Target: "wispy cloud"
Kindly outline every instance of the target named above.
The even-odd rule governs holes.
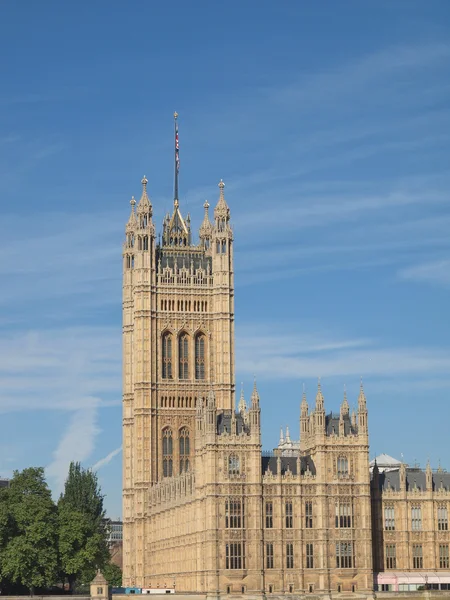
[[[446,287],[450,287],[450,259],[444,259],[436,261],[430,262],[408,267],[400,270],[398,276],[403,280],[427,283]]]
[[[255,374],[262,379],[294,379],[314,378],[319,376],[330,377],[387,376],[413,374],[424,375],[438,374],[450,370],[450,350],[446,349],[413,347],[391,347],[367,340],[326,339],[326,336],[317,336],[316,341],[311,334],[305,336],[300,331],[282,336],[273,334],[260,335],[256,333],[252,335],[246,334],[237,338],[237,363],[241,372],[249,374]],[[259,327],[255,325],[254,332],[259,331]]]
[[[119,454],[122,450],[122,446],[120,446],[98,461],[91,467],[93,471],[97,471],[106,465],[110,463],[113,458]]]
[[[117,395],[120,388],[120,369],[121,351],[120,330],[106,327],[75,327],[58,329],[4,332],[0,339],[0,412],[15,412],[27,410],[75,410],[81,407],[88,408],[101,404],[105,406],[119,402]]]
[[[53,455],[53,460],[46,469],[47,476],[52,479],[54,492],[57,496],[63,491],[65,481],[67,477],[69,465],[71,461],[82,462],[88,459],[93,451],[96,437],[101,432],[97,425],[97,406],[90,407],[75,411],[71,417],[70,422],[59,443]]]

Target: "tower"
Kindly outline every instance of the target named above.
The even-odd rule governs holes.
[[[201,426],[196,408],[207,411],[213,397],[216,410],[230,410],[234,405],[234,311],[233,238],[230,222],[230,211],[225,199],[223,181],[219,183],[219,198],[214,211],[214,223],[209,222],[208,205],[205,201],[205,212],[199,235],[199,243],[192,239],[190,216],[182,217],[179,198],[179,154],[178,115],[174,113],[174,194],[172,214],[164,217],[161,241],[156,243],[152,206],[147,190],[148,178],[142,178],[142,195],[137,207],[133,197],[131,201],[131,214],[126,227],[123,251],[123,509],[124,531],[124,585],[133,585],[142,579],[145,572],[144,543],[145,538],[144,521],[146,492],[152,486],[164,479],[187,471],[191,468],[195,444],[196,425]]]

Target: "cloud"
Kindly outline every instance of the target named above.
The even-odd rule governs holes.
[[[88,409],[99,405],[106,406],[119,403],[117,395],[121,382],[121,339],[120,328],[94,326],[92,327],[70,327],[36,330],[37,329],[4,331],[0,339],[0,412],[9,412],[53,410],[75,410],[81,407]]]
[[[403,280],[433,284],[445,287],[450,287],[450,258],[437,261],[419,264],[417,265],[408,267],[399,271],[398,274],[399,278]]]
[[[110,463],[112,459],[122,451],[122,446],[120,446],[98,461],[91,467],[93,471],[97,471],[104,466]]]
[[[360,376],[389,377],[395,375],[423,375],[438,374],[450,370],[450,349],[402,347],[382,347],[374,341],[353,339],[330,339],[325,335],[321,336],[305,335],[300,332],[285,335],[271,334],[262,335],[252,334],[245,328],[243,336],[237,337],[236,344],[236,363],[242,373],[255,374],[262,379],[296,379],[315,378],[319,376],[329,377]],[[261,328],[256,324],[253,331],[257,331]]]
[[[94,405],[90,407],[75,411],[71,417],[70,422],[59,443],[53,455],[53,460],[46,469],[47,476],[53,480],[53,490],[57,496],[63,491],[65,481],[67,477],[70,461],[82,462],[89,458],[94,449],[95,439],[100,432],[97,426],[97,419],[98,415],[97,406]]]

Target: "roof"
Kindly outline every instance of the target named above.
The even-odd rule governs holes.
[[[232,417],[232,411],[225,411],[218,414],[217,419],[217,433],[222,434],[226,432],[230,434],[232,433],[232,427],[231,423]],[[235,413],[236,424],[236,428],[237,434],[241,434],[243,432],[248,432],[248,426],[246,425],[242,416],[240,413]]]
[[[406,468],[406,490],[412,490],[416,488],[423,491],[426,489],[426,473],[424,470],[412,468]],[[390,489],[396,491],[400,491],[400,474],[399,469],[384,472],[379,474],[378,478],[380,491]],[[450,490],[450,473],[443,471],[432,472],[432,477],[433,489],[438,489],[442,488]]]
[[[294,475],[297,475],[297,457],[291,457],[281,456],[281,474],[284,474],[289,471]],[[264,475],[269,468],[271,473],[275,475],[278,474],[277,470],[278,460],[276,456],[262,456],[261,463],[262,472]],[[312,475],[316,474],[315,464],[310,456],[305,457],[301,457],[300,464],[301,474],[305,473],[309,469]]]
[[[326,415],[325,422],[326,434],[330,435],[334,433],[339,435],[339,431],[340,415],[338,414],[331,413],[328,415]],[[350,416],[347,414],[343,416],[344,424],[344,435],[350,435],[356,433],[351,424]]]
[[[101,572],[102,571],[98,570],[96,575],[94,579],[92,580],[91,584],[100,584],[104,585],[109,583],[107,581],[105,578]]]
[[[378,467],[399,467],[402,462],[384,453],[382,453],[370,462],[369,464],[372,468],[376,463]]]

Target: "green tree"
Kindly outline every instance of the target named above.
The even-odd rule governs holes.
[[[103,568],[110,558],[107,543],[107,534],[104,519],[103,499],[96,474],[89,470],[83,469],[79,463],[71,463],[64,491],[58,502],[59,546],[60,561],[63,577],[67,578],[71,591],[76,582],[88,583],[94,576],[97,568]]]
[[[21,472],[15,471],[9,488],[1,491],[0,504],[0,579],[26,586],[33,595],[35,587],[48,587],[56,582],[58,570],[57,516],[55,505],[52,500],[50,491],[45,481],[43,468],[28,468]]]
[[[122,587],[122,571],[119,566],[115,564],[110,562],[104,566],[102,573],[110,585],[114,587]]]

